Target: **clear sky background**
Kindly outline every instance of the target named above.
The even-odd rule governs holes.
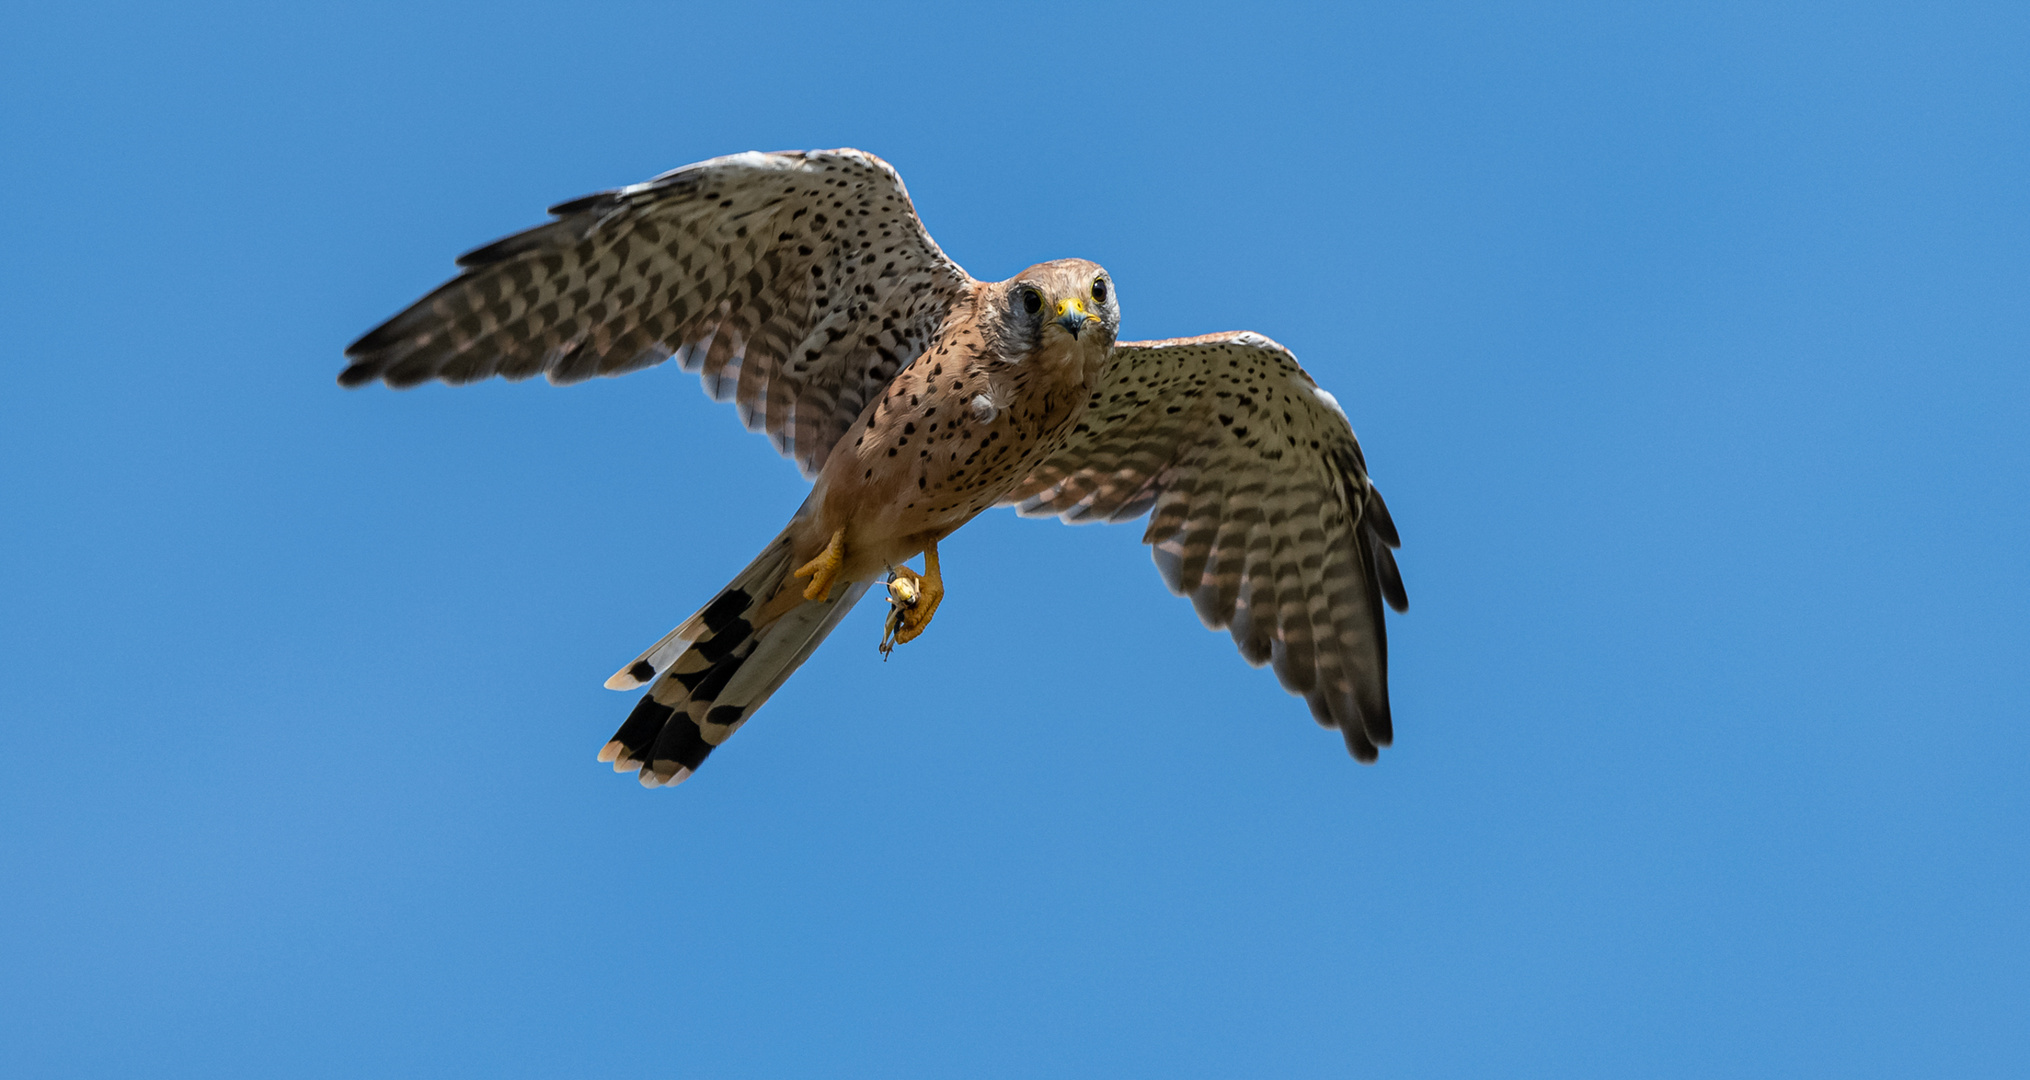
[[[0,326],[0,1072],[10,1076],[1409,1077],[2020,1076],[2030,1073],[2030,510],[2030,7],[1749,3],[1292,7],[589,5],[15,6],[0,37]],[[545,205],[729,151],[845,145],[892,160],[944,249],[983,279],[1075,254],[1111,269],[1133,338],[1252,328],[1282,340],[1347,406],[1401,530],[1411,612],[1389,620],[1397,744],[1368,768],[1160,585],[1133,526],[1073,528],[989,512],[943,548],[951,594],[929,635],[880,663],[871,601],[690,784],[650,793],[592,760],[632,702],[599,682],[712,594],[788,518],[805,490],[794,469],[671,366],[587,385],[338,390],[342,346],[449,275],[455,254],[541,220]]]

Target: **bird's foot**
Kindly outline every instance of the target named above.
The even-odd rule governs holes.
[[[793,576],[799,578],[808,577],[812,579],[803,594],[806,600],[823,600],[828,596],[845,553],[845,530],[841,529],[835,532],[825,550],[816,557],[793,572]]]
[[[880,649],[885,658],[896,646],[917,638],[929,624],[943,598],[944,590],[934,549],[926,553],[926,574],[920,574],[906,566],[893,566],[886,586],[889,592],[891,608],[885,623]]]

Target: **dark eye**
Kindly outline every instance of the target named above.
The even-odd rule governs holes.
[[[1043,300],[1039,292],[1033,289],[1022,289],[1021,300],[1024,310],[1031,315],[1037,313],[1043,305]]]
[[[1091,294],[1096,302],[1105,303],[1107,298],[1108,289],[1106,280],[1103,278],[1095,280],[1091,287]]]

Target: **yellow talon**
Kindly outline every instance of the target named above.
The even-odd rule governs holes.
[[[811,577],[812,581],[803,594],[806,600],[824,600],[828,595],[844,557],[845,543],[845,529],[840,529],[834,533],[826,549],[815,558],[793,572],[794,577]]]

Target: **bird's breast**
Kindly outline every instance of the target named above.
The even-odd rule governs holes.
[[[1062,445],[1090,397],[1085,364],[1069,356],[1049,358],[1057,363],[1003,363],[989,358],[983,350],[957,348],[947,341],[944,348],[934,346],[899,373],[868,407],[827,461],[817,482],[827,528],[846,527],[889,560],[905,557],[920,536],[945,534],[1001,500]]]

